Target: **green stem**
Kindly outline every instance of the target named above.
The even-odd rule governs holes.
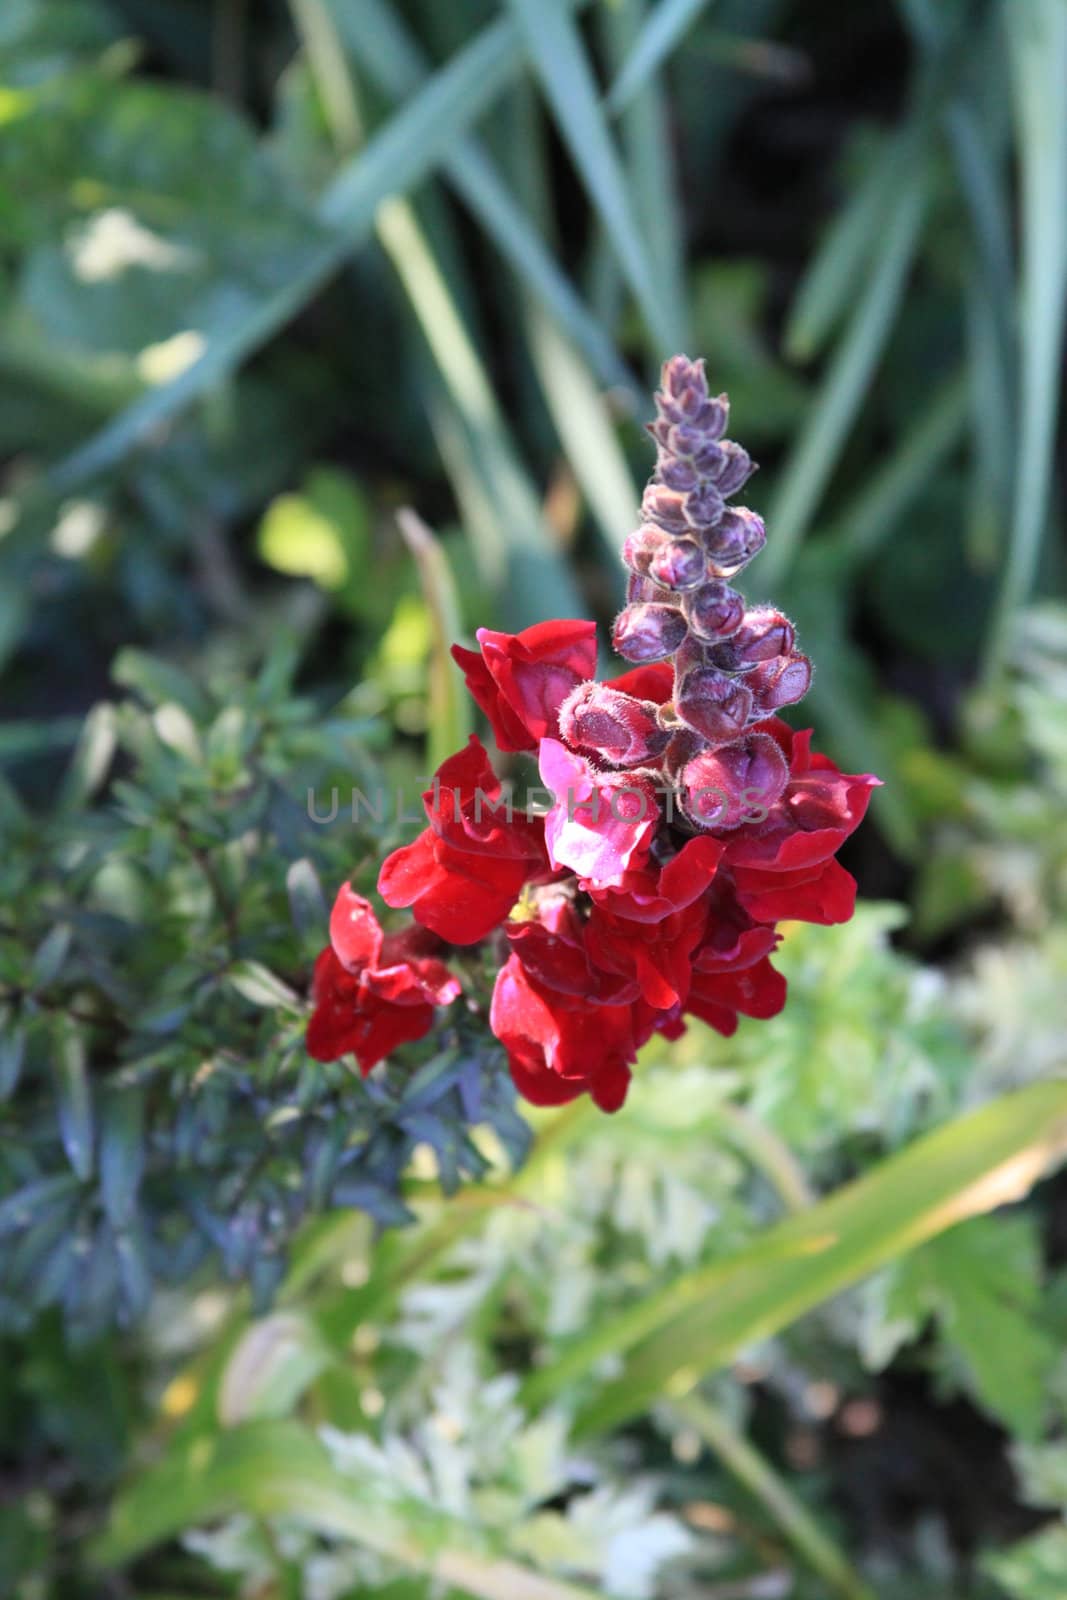
[[[873,1600],[873,1593],[787,1483],[719,1409],[703,1398],[693,1395],[668,1405],[667,1414],[694,1431],[719,1458],[730,1473],[763,1505],[802,1559],[823,1579],[830,1591],[846,1600]]]

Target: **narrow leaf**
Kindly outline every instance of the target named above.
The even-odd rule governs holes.
[[[618,154],[599,103],[594,76],[577,28],[560,0],[509,0],[544,94],[553,111],[559,130],[614,248],[620,264],[662,355],[666,355],[681,344],[681,331],[673,323],[657,283]]]
[[[63,1145],[74,1173],[83,1181],[91,1176],[93,1169],[93,1128],[92,1105],[86,1062],[85,1042],[77,1027],[66,1018],[57,1018],[52,1027],[52,1063],[55,1082],[58,1122]]]
[[[783,470],[768,513],[769,540],[760,578],[767,588],[780,586],[797,547],[811,523],[882,353],[900,303],[916,247],[925,205],[925,186],[917,175],[895,212],[886,222],[878,264],[836,351],[813,408]]]
[[[321,197],[316,214],[326,233],[284,287],[230,322],[210,339],[202,355],[176,378],[141,397],[52,471],[49,480],[54,491],[65,492],[115,465],[202,394],[226,378],[259,347],[269,341],[321,289],[355,247],[364,242],[373,227],[376,210],[385,198],[412,188],[441,162],[452,141],[479,117],[511,81],[521,66],[520,40],[514,24],[505,18],[484,29],[473,41],[442,67],[341,172]]]
[[[523,1389],[524,1402],[532,1411],[546,1404],[567,1384],[608,1357],[630,1351],[622,1375],[606,1384],[578,1417],[579,1432],[587,1434],[639,1413],[659,1397],[681,1398],[746,1344],[769,1337],[808,1311],[896,1257],[963,1220],[1023,1197],[1049,1167],[1067,1155],[1067,1080],[1057,1078],[1002,1097],[920,1139],[815,1206],[780,1223],[737,1256],[688,1272],[603,1326],[582,1337],[552,1365],[533,1375]]]
[[[1023,293],[1019,449],[1011,537],[995,614],[987,663],[991,670],[1002,660],[1018,610],[1033,588],[1049,508],[1067,300],[1067,94],[1067,9],[1062,0],[1010,0],[1003,10],[1011,64],[1022,189],[1021,209]]]
[[[644,24],[605,101],[606,108],[615,115],[629,104],[678,45],[708,4],[710,0],[658,0]]]
[[[429,724],[427,757],[431,771],[436,771],[444,760],[466,744],[471,728],[469,704],[462,677],[450,653],[451,644],[460,637],[462,630],[457,591],[448,560],[440,543],[416,514],[407,507],[397,513],[397,521],[402,535],[415,560],[422,590],[432,622],[432,643],[429,667]]]

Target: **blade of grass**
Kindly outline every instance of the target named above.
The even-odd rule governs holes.
[[[542,517],[540,503],[516,455],[484,369],[411,208],[404,201],[388,201],[378,212],[378,233],[407,292],[425,338],[465,426],[500,522],[507,570],[489,576],[506,582],[504,604],[509,624],[525,624],[546,616],[581,617],[585,607],[563,562],[554,549],[553,538]]]
[[[783,334],[783,349],[790,360],[804,363],[817,355],[850,304],[865,268],[879,247],[884,216],[899,207],[900,198],[912,181],[917,150],[916,130],[910,126],[888,140],[844,206],[838,210],[796,292]]]
[[[510,12],[519,25],[526,49],[567,149],[611,242],[661,357],[679,347],[681,331],[675,326],[649,257],[619,156],[601,108],[592,68],[573,19],[560,0],[509,0]]]
[[[658,1398],[681,1399],[745,1345],[773,1335],[805,1313],[896,1257],[962,1221],[1023,1197],[1044,1173],[1067,1154],[1067,1079],[1058,1078],[1005,1095],[923,1137],[815,1205],[780,1222],[738,1255],[683,1274],[611,1321],[581,1336],[551,1364],[531,1375],[520,1395],[531,1412],[550,1402],[566,1385],[596,1369],[606,1358],[629,1352],[623,1372],[592,1398],[578,1417],[578,1434],[586,1435],[639,1413]]]
[[[880,358],[898,308],[915,253],[926,202],[925,176],[917,172],[885,223],[879,257],[869,283],[836,350],[813,407],[783,469],[768,512],[770,537],[760,578],[767,589],[780,585],[798,546],[809,527]]]
[[[499,520],[478,519],[471,531],[482,536],[476,548],[485,578],[496,588],[505,588],[507,621],[524,623],[544,615],[577,616],[584,608],[563,561],[556,557],[535,493],[517,457],[486,374],[458,306],[410,203],[395,197],[379,205],[375,223],[377,234],[406,292],[427,345],[457,411],[487,485],[488,495]],[[336,143],[343,149],[348,131],[360,128],[355,89],[332,17],[322,0],[292,0],[293,14],[317,82],[322,61],[330,60],[329,74],[321,90]]]
[[[593,1590],[546,1576],[514,1562],[481,1553],[482,1531],[468,1520],[411,1492],[401,1493],[389,1484],[377,1484],[372,1476],[339,1470],[314,1432],[296,1421],[258,1421],[224,1429],[173,1450],[130,1482],[115,1503],[109,1527],[92,1545],[89,1557],[97,1568],[118,1566],[187,1529],[238,1511],[257,1518],[282,1517],[333,1539],[348,1540],[476,1600],[599,1600]]]
[[[449,563],[440,543],[413,510],[403,507],[397,514],[397,521],[402,535],[416,562],[423,594],[432,622],[433,637],[429,676],[429,719],[427,754],[430,771],[435,771],[447,757],[465,746],[471,729],[470,702],[463,685],[463,679],[450,654],[450,645],[463,634],[457,592]]]
[[[626,392],[639,404],[640,394],[606,329],[590,311],[504,183],[483,146],[471,136],[455,140],[443,163],[443,171],[499,250],[585,356],[602,382]],[[378,89],[394,100],[402,100],[417,91],[429,73],[428,61],[387,0],[327,0],[341,40]]]
[[[1017,612],[1032,592],[1049,508],[1067,296],[1067,45],[1067,9],[1061,0],[1010,0],[1003,9],[1011,68],[1021,182],[1022,271],[1020,429],[1011,534],[986,657],[986,673],[995,673],[1005,658]]]
[[[655,74],[650,74],[626,102],[619,121],[622,146],[638,213],[643,223],[657,281],[676,334],[676,346],[687,347],[689,335],[682,218],[665,100]],[[617,0],[612,6],[601,9],[600,16],[610,61],[620,64],[636,47],[640,34],[662,10],[662,5],[648,18],[646,0]]]
[[[898,447],[882,467],[868,478],[863,488],[837,517],[824,536],[824,543],[837,549],[842,571],[870,560],[883,545],[914,499],[962,437],[969,412],[967,380],[958,374],[938,389],[918,413]]]
[[[342,170],[320,198],[315,214],[325,233],[298,272],[274,294],[213,331],[201,356],[175,378],[142,396],[53,469],[48,480],[54,492],[64,493],[114,466],[209,389],[217,385],[286,324],[320,291],[354,249],[370,235],[379,203],[411,188],[441,163],[452,141],[471,125],[514,79],[522,65],[521,39],[513,22],[505,17],[484,29],[468,46],[437,71],[418,95],[409,101]]]
[[[829,1592],[848,1600],[877,1600],[870,1589],[800,1499],[743,1434],[736,1429],[722,1410],[703,1398],[693,1395],[667,1406],[667,1414],[694,1431],[737,1480],[762,1504],[804,1561],[826,1584]]]
[[[636,525],[638,496],[607,407],[585,364],[549,317],[536,305],[530,304],[525,317],[530,352],[547,404],[574,474],[588,502],[608,552],[614,559],[616,580],[622,582],[618,561],[623,541]]]
[[[632,42],[625,61],[618,71],[605,101],[606,110],[616,115],[633,101],[673,51],[709,4],[709,0],[658,0],[651,14],[646,17]]]

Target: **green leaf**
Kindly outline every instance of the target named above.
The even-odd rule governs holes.
[[[667,355],[682,343],[682,331],[674,325],[656,279],[618,154],[599,103],[594,76],[580,36],[562,0],[509,0],[544,94],[553,112],[563,139],[607,233],[661,355]]]
[[[35,951],[31,964],[30,973],[31,981],[35,988],[45,989],[54,983],[62,971],[71,944],[72,930],[68,924],[59,923],[52,928]]]
[[[1006,1551],[988,1554],[983,1558],[982,1567],[1013,1600],[1061,1600],[1067,1589],[1067,1528],[1061,1522],[1045,1528]]]
[[[915,126],[911,125],[886,143],[845,204],[837,211],[795,294],[783,336],[783,347],[791,361],[808,361],[818,354],[856,296],[865,270],[877,250],[884,249],[885,216],[898,210],[903,195],[912,187],[921,150]]]
[[[290,1421],[260,1421],[229,1429],[214,1437],[198,1436],[135,1478],[116,1502],[110,1527],[91,1552],[104,1567],[123,1563],[184,1530],[239,1510],[256,1517],[283,1517],[331,1538],[349,1539],[412,1570],[421,1572],[480,1600],[598,1600],[590,1589],[547,1577],[509,1561],[479,1552],[476,1527],[413,1496],[398,1495],[392,1485],[365,1471],[358,1474],[339,1471],[324,1446],[308,1430]]]
[[[370,512],[365,496],[350,475],[321,465],[310,470],[300,493],[281,494],[268,507],[258,529],[257,544],[262,559],[279,573],[310,578],[327,590],[342,590],[350,586],[354,594],[365,594],[370,534]]]
[[[896,1335],[916,1336],[929,1316],[936,1317],[945,1339],[958,1352],[970,1374],[977,1397],[1016,1434],[1032,1440],[1039,1433],[1046,1405],[1047,1379],[1057,1353],[1056,1346],[1035,1320],[1040,1304],[1041,1265],[1039,1241],[1032,1216],[980,1217],[932,1241],[892,1267],[885,1295],[885,1318]]]
[[[101,1195],[107,1216],[116,1229],[124,1227],[131,1219],[145,1163],[143,1090],[137,1085],[119,1085],[108,1093],[101,1106],[99,1155]]]
[[[127,647],[120,651],[112,664],[111,675],[116,683],[139,694],[148,704],[158,708],[170,702],[180,706],[195,722],[206,716],[207,703],[202,691],[191,677],[173,663],[135,648]]]
[[[106,780],[117,742],[117,723],[115,707],[105,701],[92,708],[87,716],[62,784],[60,803],[64,808],[75,809],[86,804],[97,792]]]
[[[222,1373],[218,1391],[218,1416],[224,1427],[231,1428],[245,1422],[287,1416],[317,1376],[335,1359],[310,1320],[293,1311],[279,1311],[252,1323],[233,1347]]]
[[[1067,314],[1067,95],[1067,9],[1061,0],[1009,0],[1002,11],[1011,65],[1022,187],[1022,335],[1019,446],[1011,535],[990,639],[987,665],[991,669],[1002,662],[1019,609],[1033,588],[1048,511],[1054,461],[1064,325]]]
[[[402,509],[397,518],[401,533],[416,562],[422,591],[432,623],[432,640],[429,667],[429,724],[427,757],[431,771],[436,771],[443,761],[466,745],[472,722],[470,703],[461,674],[450,653],[451,645],[462,633],[458,596],[450,566],[440,542],[411,509]]]
[[[796,548],[810,526],[888,338],[903,292],[918,240],[926,202],[926,187],[921,173],[916,173],[894,212],[885,220],[878,260],[838,347],[807,421],[781,473],[768,513],[769,541],[759,577],[767,590],[781,584]]]
[[[92,1103],[86,1061],[85,1040],[75,1024],[65,1017],[55,1018],[51,1028],[52,1066],[55,1084],[58,1122],[63,1145],[72,1168],[78,1178],[85,1181],[92,1175],[94,1160]]]
[[[488,27],[433,76],[375,136],[360,155],[348,161],[321,197],[315,215],[328,234],[275,291],[234,313],[216,327],[202,354],[177,376],[142,397],[54,469],[49,480],[54,491],[64,492],[117,464],[159,427],[224,379],[253,352],[277,333],[321,288],[356,247],[369,236],[381,201],[414,186],[440,163],[451,142],[488,107],[519,71],[521,56],[516,28],[505,19]]]
[[[328,911],[320,879],[312,862],[307,858],[302,858],[290,864],[286,874],[286,883],[293,920],[302,940],[312,954],[322,947],[328,936]]]
[[[613,114],[620,112],[631,102],[677,46],[708,4],[710,0],[656,0],[653,10],[645,21],[605,100],[606,109]]]
[[[922,1138],[808,1210],[777,1225],[740,1255],[687,1273],[575,1343],[556,1362],[528,1379],[521,1396],[529,1410],[545,1405],[578,1376],[592,1372],[607,1357],[629,1352],[622,1374],[604,1385],[579,1413],[578,1431],[586,1435],[639,1413],[659,1397],[680,1398],[745,1345],[770,1336],[849,1285],[957,1223],[1022,1197],[1045,1171],[1067,1153],[1067,1081],[1058,1078],[1002,1097]]]
[[[588,501],[608,552],[618,564],[623,542],[636,525],[638,496],[608,408],[579,355],[538,306],[530,305],[526,319],[531,355],[553,420],[576,479]],[[616,566],[617,580],[621,585],[622,571]]]
[[[442,167],[453,186],[526,285],[586,357],[602,382],[629,392],[639,404],[644,402],[606,329],[588,309],[508,187],[481,143],[469,136],[456,140]],[[343,42],[379,89],[395,100],[410,97],[424,80],[430,65],[388,0],[327,0]]]
[[[268,1009],[282,1008],[292,1012],[299,1012],[302,1008],[300,999],[290,987],[260,962],[250,959],[234,964],[227,973],[227,980],[239,994],[254,1005]]]
[[[686,288],[685,231],[670,108],[660,80],[653,73],[626,99],[619,121],[619,134],[636,213],[640,217],[658,289],[675,333],[675,347],[690,348],[691,332]],[[630,52],[638,47],[641,32],[664,14],[659,0],[650,14],[647,0],[615,0],[615,4],[601,9],[601,22],[612,66],[620,67]]]

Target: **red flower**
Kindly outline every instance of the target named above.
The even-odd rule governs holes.
[[[444,762],[423,798],[430,825],[414,842],[391,853],[381,868],[377,889],[387,904],[394,907],[411,906],[417,922],[454,944],[466,946],[483,938],[506,918],[527,880],[545,872],[544,845],[539,825],[521,816],[510,818],[508,804],[481,742],[473,735],[466,749]]]
[[[603,886],[581,879],[581,887],[590,894],[595,903],[615,915],[643,923],[656,923],[672,913],[683,909],[704,894],[714,877],[725,847],[724,842],[709,835],[699,835],[688,839],[679,851],[662,866],[650,861],[640,868],[627,871],[611,886]]]
[[[498,974],[491,1003],[490,1024],[496,1037],[504,1044],[516,1088],[534,1105],[560,1105],[587,1091],[602,1110],[614,1111],[623,1104],[631,1076],[630,1068],[636,1056],[630,1005],[591,1005],[587,999],[538,985],[528,974],[518,956],[513,954]]]
[[[539,623],[513,636],[484,628],[477,631],[481,654],[454,644],[451,653],[463,671],[472,696],[489,719],[500,751],[534,750],[542,737],[559,735],[558,715],[560,704],[579,683],[593,678],[596,665],[595,623],[563,620]]]
[[[683,909],[666,915],[654,923],[644,923],[611,914],[594,905],[587,928],[587,943],[591,958],[599,969],[632,977],[639,984],[641,997],[655,1010],[668,1010],[684,1002],[690,986],[692,953],[701,940],[707,919],[707,906],[698,898]]]
[[[369,903],[345,884],[339,892],[330,919],[331,945],[322,951],[316,961],[312,990],[315,1008],[307,1029],[307,1050],[316,1060],[329,1061],[354,1052],[364,1075],[400,1044],[422,1038],[433,1026],[435,1007],[449,1003],[460,994],[460,985],[442,962],[425,952],[425,935],[416,929],[385,936]]]
[[[685,1009],[728,1037],[736,1031],[739,1014],[764,1019],[774,1016],[783,1009],[786,997],[786,980],[771,964],[768,959],[764,958],[740,970],[716,974],[695,972]]]
[[[535,752],[553,804],[544,818],[513,817],[479,740],[445,762],[424,799],[429,825],[415,842],[391,854],[381,869],[379,889],[390,906],[411,906],[418,924],[458,946],[498,935],[485,954],[509,953],[496,975],[490,1018],[521,1094],[538,1104],[560,1104],[586,1091],[606,1110],[622,1105],[637,1051],[655,1033],[675,1040],[691,1014],[729,1035],[742,1015],[770,1018],[785,1004],[785,981],[771,963],[783,918],[838,923],[852,914],[856,886],[835,853],[861,821],[877,778],[844,774],[770,713],[803,697],[812,666],[797,650],[794,625],[773,606],[752,607],[728,584],[766,543],[762,520],[746,508],[725,505],[755,469],[745,449],[724,437],[729,402],[710,393],[702,364],[678,355],[665,364],[651,432],[657,447],[656,468],[642,500],[642,525],[624,544],[627,606],[613,624],[616,647],[635,666],[608,683],[595,682],[596,643],[593,623],[551,620],[514,635],[478,630],[479,651],[452,648],[473,697],[490,721],[501,751]],[[335,907],[331,949],[319,959],[309,1043],[315,1052],[355,1048],[363,1063],[429,1028],[433,1005],[452,998],[458,987],[414,933],[387,940],[360,898],[346,892]]]
[[[629,869],[642,867],[660,817],[653,783],[636,773],[601,773],[558,741],[545,738],[540,743],[540,769],[543,782],[554,797],[554,805],[544,820],[546,846],[553,868],[565,867],[597,884],[616,884]]]
[[[792,919],[824,923],[847,921],[853,912],[856,882],[834,859],[836,852],[864,818],[872,790],[881,781],[869,774],[853,776],[842,774],[830,759],[810,750],[811,731],[795,733],[776,717],[759,726],[777,742],[789,764],[789,784],[762,824],[737,829],[726,845],[725,862],[731,869],[739,904],[758,922]]]

